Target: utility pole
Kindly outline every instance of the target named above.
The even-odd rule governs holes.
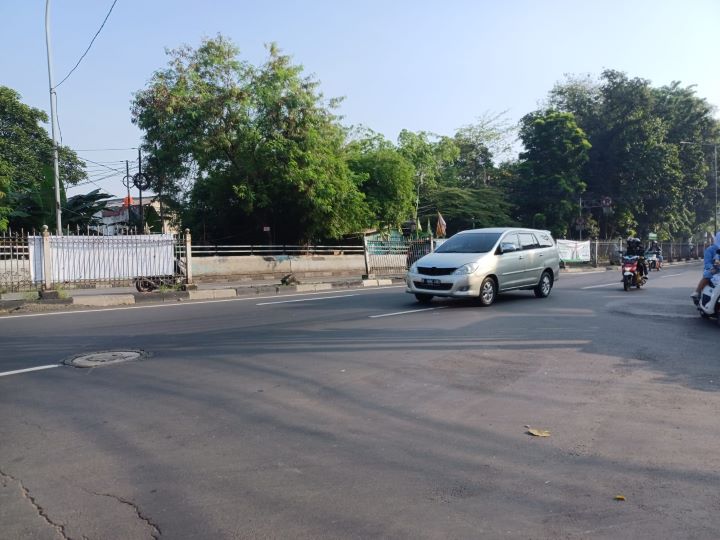
[[[126,174],[125,181],[128,183],[126,184],[127,190],[127,200],[128,210],[130,206],[131,193],[130,192],[130,181],[131,179],[129,173],[129,162],[130,161],[126,160]]]
[[[582,241],[582,226],[581,222],[582,218],[582,197],[580,197],[579,202],[579,215],[577,225],[578,230],[579,234],[579,240]]]
[[[139,186],[138,184],[139,194],[140,216],[141,234],[144,234],[144,216],[142,196],[142,172],[141,151],[138,147],[138,172]]]
[[[718,171],[717,152],[717,148],[718,144],[716,143],[712,146],[714,146],[714,161],[715,183],[715,191],[714,214],[714,231],[716,235],[719,231],[718,230],[718,220],[717,222],[718,208],[717,206],[718,202]]]
[[[62,236],[61,200],[59,170],[59,154],[55,128],[56,128],[55,92],[52,69],[50,35],[50,0],[46,0],[45,21],[46,44],[48,69],[50,100],[51,122],[51,129],[53,148],[54,181],[55,195],[56,225],[56,235]]]

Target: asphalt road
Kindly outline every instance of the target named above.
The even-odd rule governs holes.
[[[0,537],[9,539],[260,538],[717,538],[720,530],[720,434],[717,417],[720,406],[720,327],[697,316],[687,296],[699,278],[700,266],[669,267],[653,275],[646,289],[624,292],[615,272],[564,275],[547,300],[522,292],[504,295],[489,309],[474,302],[435,300],[428,309],[398,287],[104,310],[0,317]],[[148,351],[148,359],[96,368],[52,367],[77,354],[120,349]],[[549,430],[550,437],[530,437],[528,427]],[[33,366],[45,369],[10,374]]]

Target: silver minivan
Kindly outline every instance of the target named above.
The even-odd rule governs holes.
[[[414,294],[419,302],[426,303],[436,296],[467,298],[478,297],[482,305],[489,306],[494,302],[498,293],[511,290],[533,290],[537,297],[547,297],[559,275],[560,257],[554,240],[549,231],[521,228],[488,228],[463,231],[454,235],[439,246],[436,250],[413,263],[406,276],[406,292]]]

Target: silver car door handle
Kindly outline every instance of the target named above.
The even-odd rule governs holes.
[[[518,255],[518,260],[520,260],[524,259],[524,257],[520,255],[519,257]]]

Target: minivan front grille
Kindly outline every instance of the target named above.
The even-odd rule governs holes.
[[[457,268],[448,268],[426,267],[418,267],[418,273],[423,275],[438,276],[451,275]]]
[[[417,289],[430,290],[444,291],[449,290],[453,287],[451,283],[428,283],[419,281],[415,281],[414,284]]]

